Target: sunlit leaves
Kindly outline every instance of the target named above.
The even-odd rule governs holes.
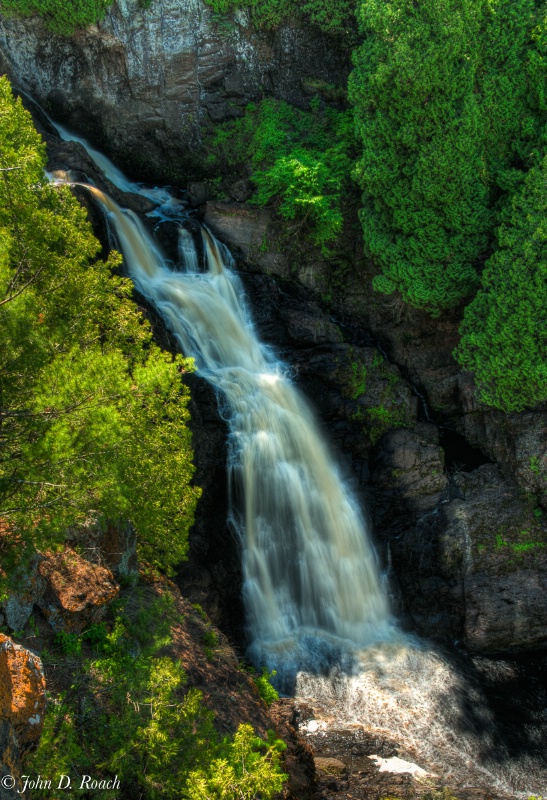
[[[0,449],[0,515],[37,546],[49,546],[62,540],[68,526],[81,524],[91,512],[111,519],[130,518],[137,528],[141,553],[151,562],[168,568],[181,560],[186,552],[188,531],[200,490],[189,486],[193,472],[190,435],[186,427],[188,393],[181,381],[181,371],[191,369],[190,361],[161,352],[152,342],[150,329],[131,298],[131,284],[111,271],[121,261],[115,252],[105,260],[97,259],[100,246],[93,235],[85,213],[67,187],[53,187],[43,175],[44,149],[27,112],[13,98],[6,78],[0,81],[0,170],[0,306]]]

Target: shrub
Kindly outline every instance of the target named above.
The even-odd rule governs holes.
[[[38,15],[43,17],[48,27],[54,32],[66,35],[70,35],[75,29],[84,28],[102,19],[106,10],[112,4],[113,0],[71,0],[67,2],[63,0],[0,0],[0,13],[9,16],[29,16]]]
[[[252,202],[260,205],[273,204],[278,214],[285,219],[295,221],[295,229],[299,229],[324,251],[340,234],[343,223],[342,200],[349,187],[354,143],[351,114],[324,107],[318,99],[313,102],[311,112],[301,111],[281,101],[266,99],[258,105],[249,105],[244,118],[220,126],[210,145],[216,153],[215,165],[241,168],[245,162],[250,162],[253,168],[252,179],[258,189]]]
[[[276,674],[275,670],[270,672],[264,667],[261,675],[254,675],[253,680],[261,697],[268,707],[279,699],[279,694],[272,684],[271,681]]]
[[[203,706],[201,694],[195,690],[185,691],[186,676],[180,664],[164,653],[171,640],[170,626],[179,621],[171,596],[166,594],[153,600],[141,593],[118,612],[111,631],[102,642],[100,653],[82,664],[73,687],[49,706],[41,742],[27,767],[38,775],[91,774],[98,780],[111,780],[116,774],[122,787],[100,792],[107,800],[130,795],[149,800],[205,799],[236,800],[260,796],[267,800],[281,788],[286,777],[280,769],[280,755],[285,745],[271,737],[267,743],[258,739],[249,725],[241,725],[234,736],[220,737],[214,725],[214,715]],[[37,797],[60,800],[66,792],[54,789],[34,790]],[[85,799],[96,796],[84,790],[78,793]]]

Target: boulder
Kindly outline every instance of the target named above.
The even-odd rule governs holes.
[[[547,414],[545,410],[529,411],[508,414],[490,409],[479,408],[465,414],[459,423],[460,431],[471,444],[481,450],[498,463],[505,477],[515,481],[524,491],[537,495],[538,503],[547,511]]]
[[[80,633],[89,625],[99,622],[103,617],[108,603],[116,597],[120,589],[110,570],[85,560],[72,549],[67,548],[64,552],[47,556],[40,564],[40,574],[47,584],[44,594],[37,604],[54,630],[75,633]]]
[[[277,248],[273,237],[271,215],[268,210],[244,205],[240,203],[225,203],[208,201],[206,205],[204,219],[205,223],[225,244],[239,252],[244,260],[250,264],[256,266],[268,274],[274,274],[288,277],[290,270],[287,255]]]
[[[38,656],[14,642],[4,634],[0,634],[0,719],[10,723],[16,736],[19,748],[26,749],[39,740],[43,726],[46,703],[45,690],[45,679],[41,662]]]
[[[439,445],[437,427],[429,424],[422,423],[417,425],[414,430],[400,429],[391,431],[384,435],[380,441],[375,455],[373,469],[373,478],[375,486],[384,493],[386,502],[405,502],[414,512],[423,512],[433,509],[440,501],[448,482],[444,467],[444,451]]]
[[[348,770],[347,766],[339,759],[331,757],[315,757],[314,761],[316,769],[329,775],[342,776],[347,776]]]
[[[26,624],[32,612],[34,606],[42,597],[46,587],[46,582],[38,570],[43,557],[40,553],[36,553],[26,568],[20,572],[12,583],[17,586],[16,590],[11,591],[3,606],[5,622],[12,631],[22,631]]]
[[[137,555],[137,539],[135,530],[132,524],[128,521],[121,519],[115,522],[96,518],[91,514],[88,521],[80,527],[68,530],[67,541],[73,545],[77,545],[79,551],[85,554],[85,560],[94,564],[109,569],[118,577],[122,579],[129,579],[136,578],[139,573],[139,565]]]

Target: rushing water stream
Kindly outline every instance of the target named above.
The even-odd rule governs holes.
[[[229,473],[232,522],[242,542],[245,605],[251,644],[248,656],[257,664],[275,668],[313,708],[317,718],[309,729],[318,737],[335,726],[359,726],[382,732],[409,748],[430,767],[510,792],[519,789],[519,797],[540,789],[546,774],[527,758],[521,759],[515,769],[503,766],[491,755],[496,748],[493,722],[477,685],[470,686],[462,672],[430,649],[400,633],[391,619],[374,555],[358,505],[344,484],[307,403],[288,379],[286,367],[258,340],[246,305],[244,292],[229,254],[205,228],[201,233],[205,263],[200,265],[193,235],[185,227],[180,205],[165,189],[147,189],[126,179],[108,159],[62,127],[56,126],[63,138],[78,140],[112,183],[122,190],[142,194],[157,203],[159,216],[179,220],[179,265],[168,262],[137,214],[121,208],[97,187],[86,185],[108,216],[136,289],[156,307],[186,356],[194,356],[199,373],[215,387],[229,430]],[[464,705],[475,708],[472,721],[462,710]]]

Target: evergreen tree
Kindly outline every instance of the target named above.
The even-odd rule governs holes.
[[[436,314],[463,301],[477,287],[480,265],[489,250],[502,206],[521,183],[527,169],[538,162],[544,140],[545,80],[544,31],[540,25],[541,12],[531,0],[363,0],[358,14],[365,41],[354,53],[355,68],[350,78],[350,96],[355,106],[357,130],[364,146],[355,174],[363,190],[362,221],[365,245],[383,271],[375,280],[376,289],[389,293],[398,290],[407,302]]]
[[[138,529],[142,555],[165,568],[183,559],[199,489],[189,486],[193,471],[190,435],[186,427],[188,394],[181,382],[180,372],[192,366],[186,360],[163,353],[152,343],[150,329],[131,299],[132,283],[111,273],[120,256],[112,253],[106,261],[96,258],[100,249],[83,210],[68,188],[52,186],[44,176],[45,150],[28,113],[12,95],[8,81],[0,78],[0,394],[0,516],[16,536],[39,547],[62,541],[68,527],[83,523],[90,514],[130,518]]]
[[[547,401],[547,156],[540,165],[530,170],[522,188],[513,199],[510,219],[499,228],[499,249],[488,261],[482,277],[482,287],[466,310],[461,327],[462,339],[455,353],[462,366],[475,374],[482,401],[505,411],[519,411]]]
[[[364,191],[361,217],[367,249],[382,267],[383,275],[375,280],[376,289],[390,293],[398,289],[410,304],[435,311],[455,305],[472,291],[478,280],[473,265],[487,244],[487,235],[491,222],[481,149],[481,119],[474,87],[480,55],[480,25],[487,0],[397,0],[364,0],[358,14],[365,41],[354,55],[355,68],[350,79],[350,96],[354,104],[358,133],[363,143],[363,154],[357,165],[356,176]]]

